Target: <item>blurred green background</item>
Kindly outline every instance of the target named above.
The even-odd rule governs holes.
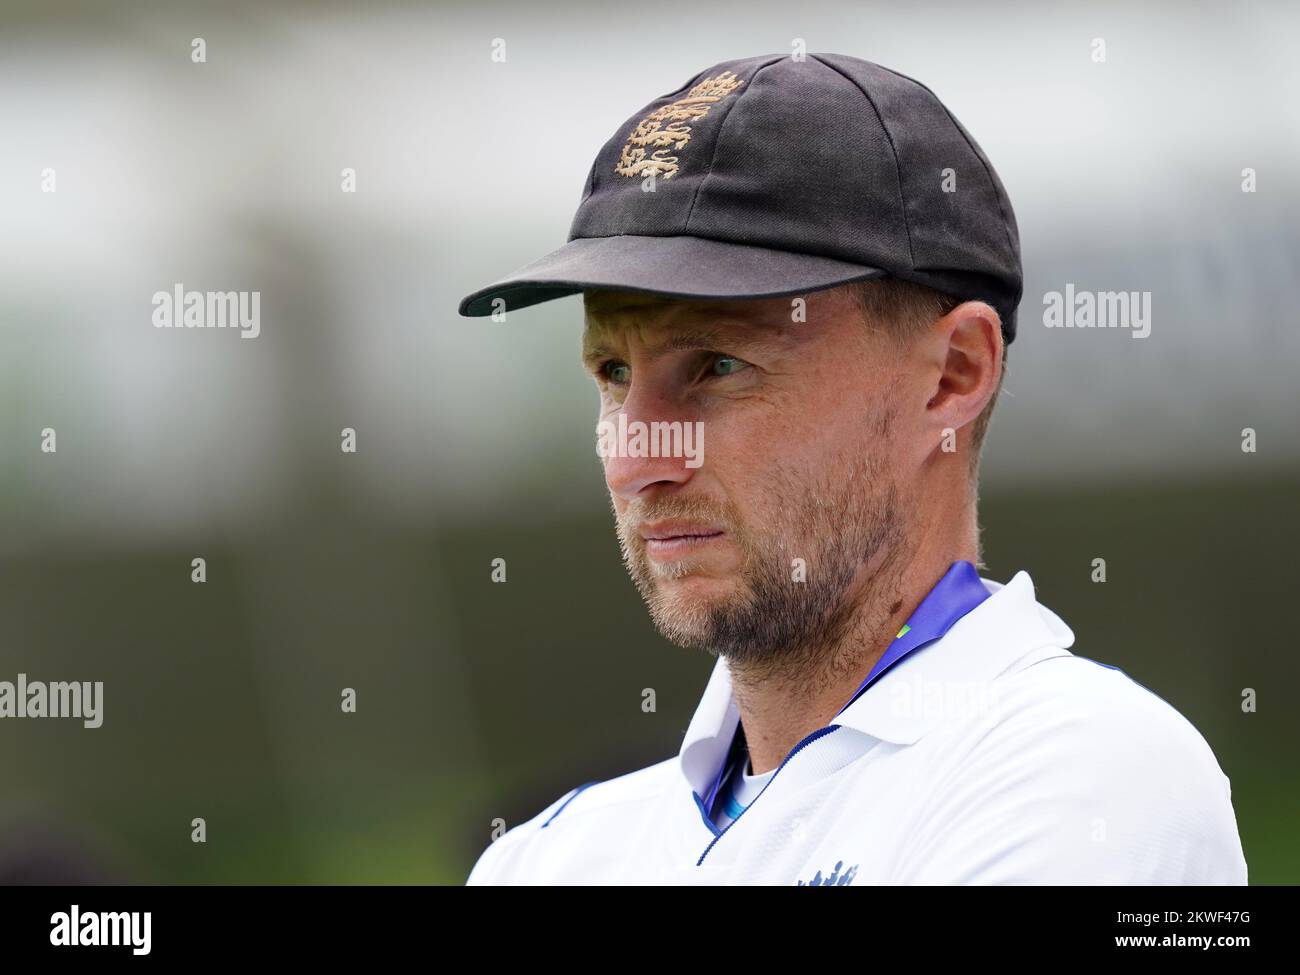
[[[622,567],[607,519],[598,515],[531,526],[472,523],[441,531],[397,534],[355,508],[321,505],[252,546],[208,545],[209,581],[201,587],[188,582],[188,552],[162,549],[107,559],[64,552],[5,566],[1,582],[5,674],[82,675],[106,681],[104,727],[90,732],[75,722],[7,721],[0,729],[0,764],[8,782],[0,808],[23,822],[0,835],[0,863],[21,861],[20,848],[67,841],[94,873],[167,882],[460,883],[487,840],[493,816],[516,825],[577,784],[641,767],[675,754],[709,671],[710,658],[667,645],[656,636]],[[1300,873],[1294,830],[1300,795],[1294,748],[1299,720],[1287,701],[1300,670],[1284,639],[1295,586],[1290,554],[1300,542],[1295,509],[1300,476],[1263,483],[1134,486],[1118,492],[998,492],[984,501],[988,577],[1003,580],[1028,565],[1040,597],[1076,631],[1075,653],[1118,666],[1179,709],[1206,737],[1229,778],[1252,883],[1295,882]],[[338,688],[357,687],[358,713],[339,713]],[[197,815],[208,821],[208,844],[190,844],[189,821]],[[1089,582],[1092,553],[1108,558],[1108,583]],[[1259,712],[1242,714],[1239,694],[1249,686],[1258,692]],[[657,688],[658,713],[641,713],[641,688]],[[489,582],[489,563],[507,558],[508,583]]]
[[[1204,734],[1229,777],[1252,883],[1300,882],[1297,667],[1290,630],[1300,545],[1300,337],[1290,292],[1300,270],[1294,212],[1300,135],[1268,120],[1258,91],[1295,88],[1294,9],[1265,5],[1227,20],[1101,5],[1085,15],[1026,8],[932,8],[751,5],[744,16],[669,4],[654,19],[691,18],[668,46],[635,22],[615,26],[593,5],[243,5],[135,4],[0,4],[0,124],[10,136],[0,174],[0,678],[104,680],[104,727],[63,720],[0,722],[0,878],[207,883],[462,883],[499,816],[512,827],[583,781],[612,777],[675,754],[713,662],[656,636],[620,562],[591,437],[596,398],[577,363],[581,308],[576,297],[519,312],[505,325],[456,317],[461,296],[562,243],[595,151],[635,109],[717,60],[789,49],[793,38],[897,67],[932,86],[990,154],[1016,206],[1025,256],[1027,295],[985,458],[980,507],[990,579],[1029,570],[1041,599],[1076,631],[1075,652],[1119,667],[1177,707]],[[1041,328],[1039,298],[1069,281],[1081,288],[1152,290],[1153,334]],[[175,285],[262,292],[262,335],[153,329],[150,296]],[[1241,167],[1261,169],[1261,194],[1240,193]],[[1014,17],[1018,59],[993,58]],[[355,456],[338,450],[343,426],[359,431]],[[358,713],[340,713],[341,688],[357,688]],[[1110,61],[1092,63],[1089,42],[1106,36]],[[641,688],[657,688],[658,713],[641,712]],[[192,818],[207,820],[207,844],[190,843]],[[207,559],[208,582],[189,581],[193,557]],[[357,170],[358,192],[340,193],[342,168]],[[57,454],[39,451],[43,428],[57,429]],[[1089,581],[1094,557],[1107,559],[1108,583]],[[507,559],[508,583],[490,582],[492,559]],[[1259,451],[1240,451],[1242,428],[1258,430]],[[189,60],[195,36],[207,39],[207,63]],[[1258,713],[1241,712],[1242,689],[1257,690]],[[507,60],[491,61],[493,38],[506,40]],[[57,192],[40,192],[45,169],[56,171]]]

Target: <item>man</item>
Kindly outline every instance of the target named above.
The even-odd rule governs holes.
[[[599,389],[604,469],[625,561],[658,629],[671,641],[716,655],[714,670],[676,757],[614,779],[578,786],[489,845],[474,867],[469,884],[1244,884],[1247,876],[1226,777],[1200,733],[1170,705],[1116,669],[1069,652],[1075,637],[1020,571],[1005,585],[983,578],[976,505],[979,450],[1001,381],[1022,288],[1017,227],[1004,188],[979,147],[926,87],[886,69],[848,56],[732,60],[708,69],[631,117],[597,155],[566,246],[462,301],[462,314],[482,315],[583,292],[586,323],[582,356]],[[621,432],[658,426],[674,434],[650,442],[682,447],[696,430],[698,454],[631,447]]]

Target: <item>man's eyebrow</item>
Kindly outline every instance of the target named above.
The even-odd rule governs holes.
[[[582,352],[582,362],[589,367],[594,367],[596,363],[613,355],[613,353],[608,349],[602,346],[588,346],[584,345]]]
[[[651,355],[659,355],[670,352],[709,349],[759,347],[771,347],[775,345],[774,336],[767,334],[767,330],[756,327],[744,329],[706,327],[683,330],[674,330],[661,340],[651,341]],[[599,360],[615,354],[603,345],[589,345],[584,344],[582,358],[585,363],[592,364]]]

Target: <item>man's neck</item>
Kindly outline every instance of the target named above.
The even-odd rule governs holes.
[[[839,635],[832,635],[825,646],[810,648],[790,659],[789,673],[767,666],[741,668],[729,663],[733,688],[747,744],[753,774],[762,774],[779,765],[801,739],[827,725],[854,693],[891,644],[896,634],[955,561],[976,559],[973,552],[948,548],[927,558],[915,558],[904,565],[883,564],[874,568],[864,567],[853,588],[860,594],[854,613]]]

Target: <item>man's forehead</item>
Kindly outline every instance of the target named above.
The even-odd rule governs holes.
[[[719,330],[754,328],[774,329],[794,322],[795,299],[802,297],[812,303],[814,295],[751,299],[698,299],[599,289],[583,292],[587,337],[615,333],[625,328],[668,330],[675,326],[697,328],[704,326]]]

